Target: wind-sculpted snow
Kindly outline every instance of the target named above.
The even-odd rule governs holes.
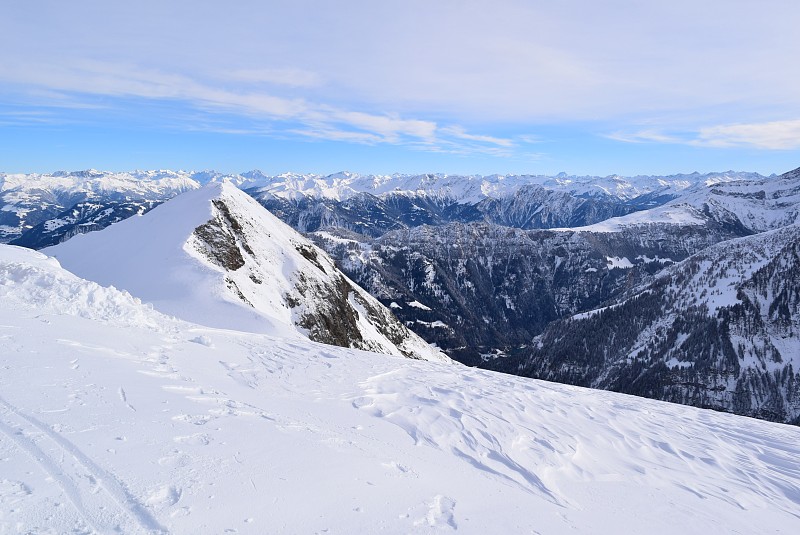
[[[125,292],[80,279],[74,275],[61,269],[57,260],[24,248],[3,246],[0,258],[0,298],[8,308],[51,314],[70,314],[98,321],[119,324],[133,323],[158,328],[169,324],[170,320],[142,305],[140,300]]]
[[[563,533],[569,531],[600,533],[792,533],[800,529],[800,429],[730,415],[443,364],[377,355],[295,339],[207,328],[171,320],[155,330],[148,322],[163,317],[115,290],[105,289],[128,313],[111,322],[93,319],[91,299],[78,308],[40,305],[36,281],[49,277],[53,303],[68,301],[70,292],[91,292],[97,285],[75,278],[37,254],[0,246],[0,265],[12,267],[0,272],[0,367],[0,533],[451,533]],[[30,269],[39,274],[20,285],[18,274]]]

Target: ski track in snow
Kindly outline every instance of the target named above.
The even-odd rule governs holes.
[[[73,444],[41,422],[16,408],[0,397],[0,430],[23,451],[63,489],[64,493],[92,531],[100,533],[118,532],[127,533],[161,533],[166,531],[152,516],[125,488],[113,475],[96,464]]]

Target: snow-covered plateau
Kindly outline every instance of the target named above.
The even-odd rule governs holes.
[[[427,362],[322,345],[298,338],[206,327],[165,316],[126,293],[75,277],[43,254],[10,246],[0,248],[0,533],[523,533],[796,533],[800,527],[800,428],[622,395],[536,381],[437,362]]]

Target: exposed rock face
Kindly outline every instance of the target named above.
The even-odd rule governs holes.
[[[221,200],[212,200],[213,205],[216,209],[214,218],[195,229],[194,234],[198,243],[202,245],[202,252],[209,260],[225,270],[234,271],[244,266],[245,261],[242,255],[242,251],[253,254],[242,231],[241,225],[231,214],[226,204]]]
[[[258,309],[265,307],[264,295],[268,287],[274,290],[277,283],[281,305],[290,309],[293,322],[305,331],[310,339],[323,343],[383,353],[401,354],[411,358],[447,360],[444,356],[409,330],[376,300],[342,274],[324,252],[263,209],[260,205],[232,186],[226,185],[219,196],[212,200],[212,219],[194,229],[188,246],[223,271],[228,289],[246,305]]]

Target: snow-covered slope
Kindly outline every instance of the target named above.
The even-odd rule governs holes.
[[[676,199],[664,205],[648,210],[606,220],[580,229],[595,232],[615,232],[628,227],[657,224],[682,225],[717,225],[739,230],[741,235],[766,231],[788,225],[800,220],[800,168],[776,177],[713,182],[689,189]]]
[[[44,251],[57,257],[65,267],[84,277],[121,288],[154,305],[159,310],[203,325],[265,333],[294,332],[296,336],[306,335],[317,341],[379,352],[429,359],[447,359],[442,354],[405,328],[385,307],[341,274],[327,255],[272,215],[246,194],[228,182],[213,182],[197,190],[186,192],[140,217],[133,217],[99,232],[83,235]]]
[[[788,533],[800,530],[800,429],[715,412],[434,363],[376,355],[302,341],[202,327],[167,318],[121,292],[78,279],[39,253],[0,245],[0,509],[0,533],[450,533]]]

